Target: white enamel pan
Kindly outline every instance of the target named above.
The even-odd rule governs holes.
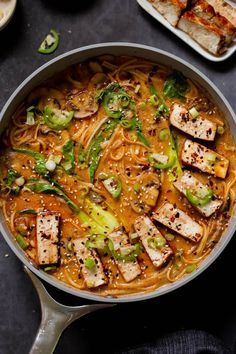
[[[71,65],[85,60],[92,57],[106,54],[136,56],[145,58],[155,62],[169,66],[180,71],[185,75],[198,83],[205,88],[215,102],[220,108],[223,114],[227,119],[232,132],[236,137],[236,117],[232,109],[226,99],[212,82],[204,75],[190,64],[179,58],[173,55],[158,49],[139,44],[125,43],[113,43],[108,43],[92,45],[73,50],[67,53],[61,55],[42,66],[30,75],[15,91],[6,103],[0,115],[0,133],[4,130],[9,123],[11,117],[17,107],[32,90],[34,88],[50,77]],[[145,300],[162,295],[180,287],[192,280],[205,270],[211,264],[212,264],[224,249],[236,230],[235,215],[231,220],[227,229],[224,235],[211,253],[202,263],[196,271],[181,279],[172,284],[165,285],[160,288],[148,293],[138,294],[133,294],[128,296],[112,297],[106,297],[87,291],[83,291],[73,288],[41,270],[26,257],[24,253],[13,239],[9,231],[2,215],[0,215],[1,219],[0,226],[0,230],[7,243],[16,255],[24,264],[29,269],[39,277],[50,284],[61,290],[76,296],[90,300],[109,303],[118,303]]]

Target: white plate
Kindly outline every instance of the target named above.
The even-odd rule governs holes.
[[[174,27],[155,9],[153,7],[150,2],[147,1],[149,0],[136,0],[141,7],[157,20],[177,36],[205,58],[212,61],[217,62],[223,61],[230,57],[236,50],[236,39],[234,40],[226,52],[219,56],[216,56],[212,54],[207,51],[202,47],[187,34],[181,30],[178,29]],[[228,0],[227,2],[231,4],[235,9],[236,7],[236,6],[235,2]]]
[[[1,30],[7,25],[11,18],[14,12],[16,5],[17,0],[0,0],[0,30]]]

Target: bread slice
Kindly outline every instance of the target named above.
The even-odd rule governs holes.
[[[175,27],[177,24],[181,15],[182,11],[186,8],[188,1],[189,0],[149,0],[149,1],[153,6],[171,25]]]
[[[221,30],[216,26],[208,21],[198,16],[192,11],[188,11],[183,14],[178,23],[178,28],[189,34],[194,40],[207,50],[215,55],[219,55],[223,53],[226,49],[226,40],[225,36]]]

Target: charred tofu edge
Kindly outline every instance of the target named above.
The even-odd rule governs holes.
[[[182,12],[186,7],[186,5],[187,1],[179,0],[168,0],[164,1],[156,0],[149,0],[149,1],[153,6],[170,24],[175,27],[177,24],[179,19]]]
[[[170,122],[173,126],[186,133],[196,138],[209,141],[213,141],[214,140],[217,128],[216,124],[213,122],[200,116],[193,118],[187,109],[179,104],[175,103],[172,107],[170,118]]]
[[[60,215],[56,213],[48,212],[42,212],[37,214],[36,221],[36,246],[37,252],[38,264],[41,265],[57,264],[59,260],[59,231]]]
[[[174,205],[166,201],[155,213],[152,218],[157,221],[184,237],[194,242],[198,242],[202,238],[203,234],[203,229],[201,225],[200,225],[194,220],[186,213],[178,208]]]
[[[178,28],[185,32],[203,47],[210,52],[216,55],[219,55],[226,51],[226,39],[224,34],[217,26],[210,22],[198,16],[192,11],[186,11],[181,17],[178,23]]]
[[[141,274],[141,269],[137,261],[138,260],[134,261],[127,262],[120,260],[115,260],[115,262],[122,276],[126,282],[129,282],[133,280],[139,275]],[[115,250],[119,250],[121,251],[131,246],[128,236],[121,230],[115,230],[109,234],[108,237],[113,243],[114,247]]]
[[[153,264],[155,267],[159,267],[163,265],[169,258],[173,253],[172,249],[169,246],[167,242],[165,246],[160,249],[152,249],[148,244],[148,240],[150,237],[154,237],[154,238],[158,236],[164,237],[149,218],[145,216],[141,216],[135,220],[134,226],[135,230],[138,235],[139,236],[144,248]]]
[[[88,239],[84,237],[82,238],[73,239],[73,242],[72,242],[76,256],[77,260],[79,266],[85,282],[88,288],[94,288],[103,285],[107,283],[107,279],[105,275],[101,261],[96,252],[96,251],[88,249],[85,244],[87,240]],[[85,263],[88,258],[91,258],[95,263],[94,268],[90,269],[86,267]]]
[[[177,190],[185,196],[186,196],[187,184],[184,180],[189,179],[189,182],[191,178],[191,183],[189,184],[189,188],[193,190],[193,192],[197,192],[198,188],[207,188],[206,186],[202,184],[199,180],[188,172],[185,172],[182,176],[178,177],[176,181],[172,182]],[[223,201],[219,199],[214,195],[214,200],[211,200],[207,205],[203,206],[192,206],[197,209],[203,216],[208,217],[210,216],[218,210],[221,206],[223,202]]]
[[[223,156],[212,150],[196,142],[186,139],[183,146],[181,153],[181,158],[184,164],[194,167],[206,173],[208,173],[220,178],[225,178],[228,170],[229,164],[229,160]],[[206,156],[216,156],[216,161],[208,161],[209,157]]]

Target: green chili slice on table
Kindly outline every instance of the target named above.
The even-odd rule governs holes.
[[[42,42],[39,48],[38,47],[38,52],[42,54],[50,54],[54,52],[57,48],[59,44],[59,35],[57,31],[53,29],[51,29],[49,33]]]

